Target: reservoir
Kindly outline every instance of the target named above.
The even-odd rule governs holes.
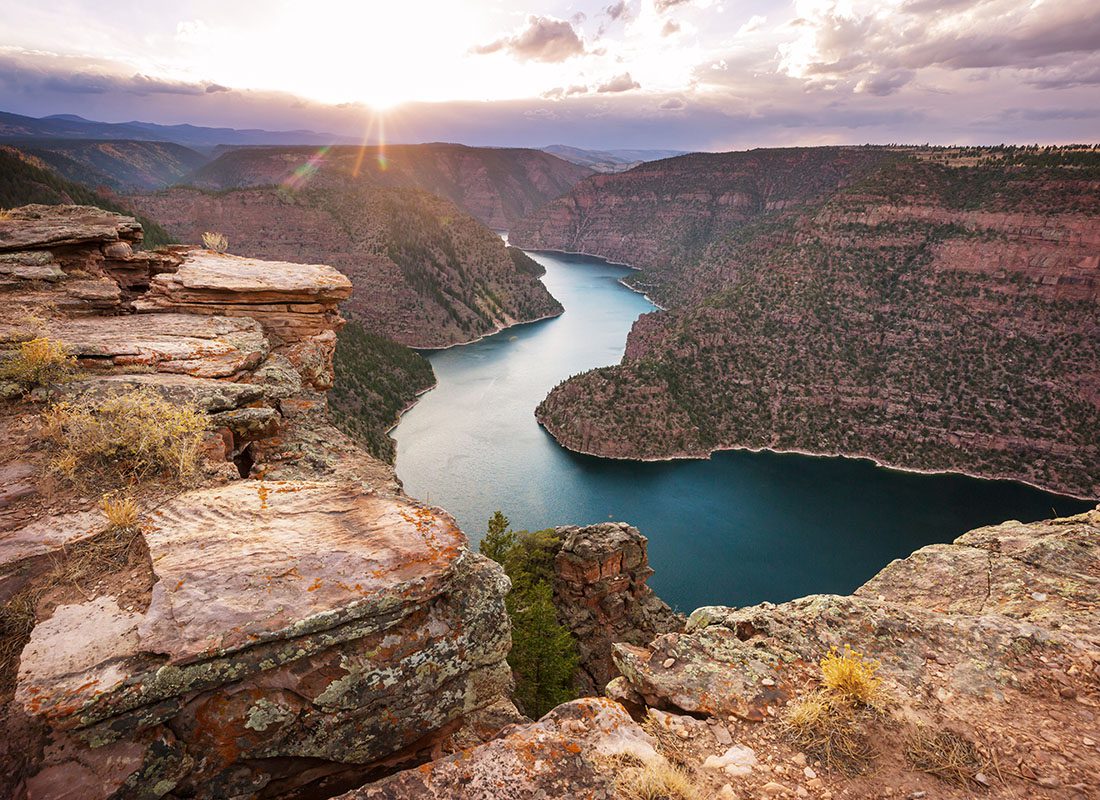
[[[439,385],[421,398],[392,432],[397,442],[397,472],[410,495],[449,510],[476,546],[494,509],[503,510],[515,529],[626,520],[648,537],[653,589],[682,612],[704,605],[746,605],[819,593],[849,593],[891,561],[929,543],[950,541],[971,528],[1012,519],[1031,521],[1082,512],[1095,504],[1053,495],[1020,484],[947,475],[924,475],[885,469],[863,460],[735,451],[717,453],[710,460],[648,463],[608,460],[574,454],[559,446],[535,421],[534,408],[557,383],[575,373],[620,362],[633,320],[654,308],[644,297],[618,283],[630,270],[585,256],[531,253],[546,269],[545,285],[566,309],[561,317],[511,328],[472,344],[427,353]]]

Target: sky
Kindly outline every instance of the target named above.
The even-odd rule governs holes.
[[[0,0],[0,110],[35,116],[68,113],[110,122],[136,120],[250,128],[317,130],[366,141],[457,141],[477,145],[614,147],[725,150],[770,146],[852,143],[1060,143],[1100,141],[1100,0],[455,0],[262,0],[53,0],[47,3]]]

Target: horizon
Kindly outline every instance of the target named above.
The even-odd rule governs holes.
[[[232,5],[187,0],[164,10],[124,0],[109,17],[88,0],[75,0],[62,10],[3,2],[9,33],[0,53],[0,108],[34,118],[66,114],[112,123],[133,121],[275,131],[315,131],[365,143],[450,141],[476,146],[546,147],[548,142],[589,149],[669,149],[717,152],[769,147],[893,143],[918,145],[1067,144],[1096,141],[1100,112],[1100,6],[1085,0],[892,0],[884,4],[861,0],[645,0],[456,4],[438,2],[407,8],[334,2]],[[120,38],[112,21],[122,16],[135,35]]]

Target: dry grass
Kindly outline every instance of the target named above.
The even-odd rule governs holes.
[[[221,233],[215,232],[204,232],[202,235],[203,246],[207,249],[219,253],[223,253],[227,252],[229,244],[227,237]]]
[[[695,760],[689,748],[683,740],[651,714],[647,714],[646,718],[641,724],[643,730],[657,741],[657,750],[663,755],[674,765],[682,767],[690,766]]]
[[[821,661],[822,685],[806,698],[788,707],[784,717],[784,726],[789,739],[831,769],[837,769],[852,774],[864,771],[876,755],[869,728],[884,708],[888,698],[878,675],[879,663],[865,659],[862,654],[846,646],[841,654],[834,647]]]
[[[109,529],[116,530],[131,529],[137,525],[139,517],[138,503],[131,497],[114,497],[106,494],[101,501],[101,509],[108,521]]]
[[[862,654],[845,645],[843,653],[839,653],[834,646],[820,662],[823,690],[832,696],[833,700],[859,706],[881,709],[885,702],[885,695],[882,685],[882,679],[876,675],[880,666],[879,662],[865,659]]]
[[[101,398],[86,397],[76,401],[56,404],[43,414],[44,434],[55,450],[51,468],[76,483],[93,482],[131,485],[153,477],[167,478],[182,481],[192,476],[197,469],[199,450],[207,423],[206,416],[193,405],[169,402],[150,389],[142,388]]]
[[[38,387],[47,386],[71,379],[76,374],[76,362],[61,342],[44,337],[38,337],[22,343],[14,355],[0,366],[0,378],[18,383],[26,392]]]
[[[917,769],[957,784],[966,786],[981,785],[976,779],[977,774],[989,771],[991,762],[974,743],[959,734],[949,730],[936,730],[924,725],[915,728],[907,738],[905,745],[905,758]]]
[[[0,221],[6,220],[12,217],[12,209],[6,209],[0,208]]]
[[[701,795],[691,775],[683,768],[669,763],[666,759],[655,758],[643,763],[632,757],[618,757],[608,766],[617,774],[616,783],[616,795],[623,800],[699,800]]]

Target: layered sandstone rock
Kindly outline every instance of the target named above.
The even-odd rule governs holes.
[[[646,538],[635,528],[624,523],[604,523],[585,527],[561,527],[556,530],[563,542],[554,562],[554,600],[560,620],[576,637],[580,659],[578,686],[583,694],[600,694],[608,682],[618,674],[612,662],[612,644],[620,642],[643,645],[658,635],[681,629],[685,620],[659,598],[646,583],[653,572],[648,563]]]
[[[202,797],[285,795],[364,777],[377,762],[430,750],[470,712],[506,693],[511,677],[504,660],[510,642],[502,597],[507,586],[498,568],[467,550],[465,538],[448,516],[403,500],[366,494],[358,484],[243,482],[187,494],[153,513],[146,539],[155,582],[146,608],[126,610],[107,595],[58,608],[35,628],[21,658],[16,702],[46,730],[47,753],[26,783],[28,797],[55,797],[76,780],[106,788],[83,797],[141,796],[155,789]]]
[[[60,341],[79,361],[78,379],[51,389],[53,399],[100,398],[139,388],[197,408],[209,416],[211,434],[197,488],[141,484],[130,487],[142,515],[136,530],[109,529],[94,494],[51,478],[36,419],[44,393],[6,405],[0,424],[0,474],[11,479],[0,502],[0,701],[0,794],[21,798],[325,797],[457,746],[479,742],[518,716],[507,698],[512,676],[504,658],[511,642],[503,600],[508,584],[497,565],[469,552],[465,538],[447,514],[411,502],[400,493],[390,468],[374,461],[326,423],[323,387],[332,382],[332,345],[342,321],[336,304],[351,291],[348,280],[328,266],[262,262],[177,247],[149,255],[132,249],[141,237],[132,220],[92,209],[18,209],[6,222],[38,226],[7,237],[20,248],[4,264],[0,282],[9,358],[20,341],[43,336]],[[111,308],[58,306],[59,287],[90,279],[114,289]]]
[[[275,350],[285,354],[299,373],[316,389],[327,389],[332,387],[332,360],[336,342],[336,333],[343,324],[336,305],[351,296],[352,282],[331,267],[324,265],[261,261],[195,249],[185,254],[177,270],[154,277],[146,294],[133,305],[139,311],[178,311],[193,314],[244,317],[259,323]]]

